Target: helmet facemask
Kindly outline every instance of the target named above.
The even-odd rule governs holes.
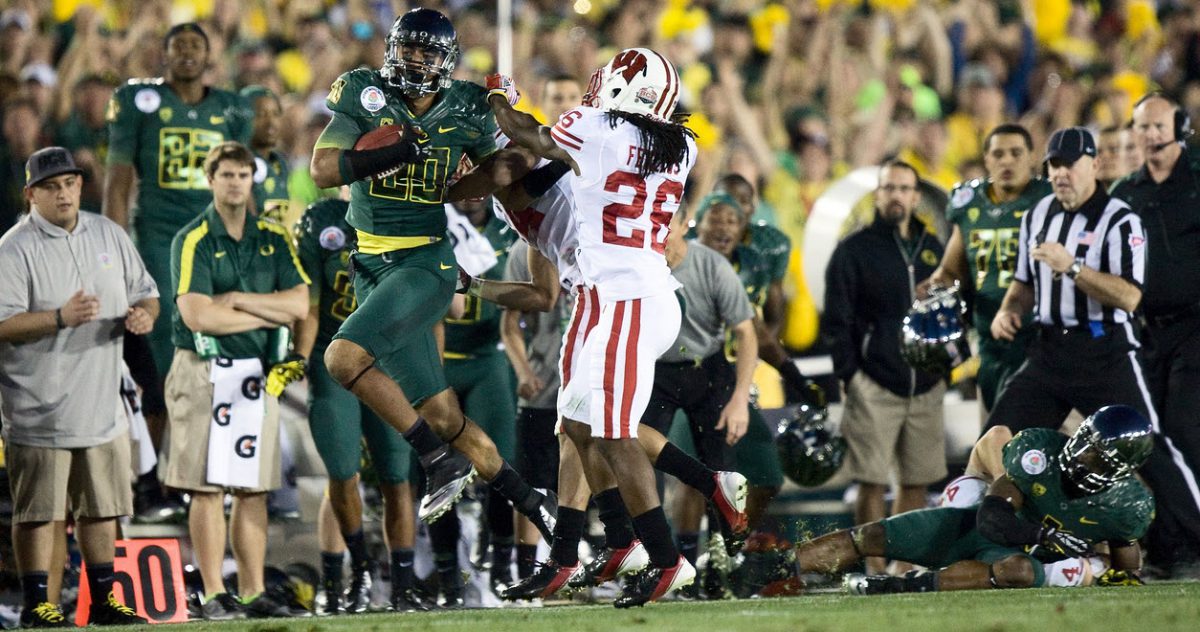
[[[410,97],[418,97],[433,94],[451,85],[451,75],[456,65],[459,49],[455,39],[423,32],[404,31],[398,22],[387,36],[387,49],[381,74],[388,83]]]
[[[1097,493],[1134,474],[1148,458],[1153,444],[1149,428],[1138,428],[1122,431],[1111,429],[1102,421],[1103,428],[1097,428],[1096,414],[1084,421],[1076,432],[1065,442],[1060,455],[1061,468],[1064,474],[1079,490],[1087,494]],[[1102,413],[1107,409],[1102,409],[1097,415]]]

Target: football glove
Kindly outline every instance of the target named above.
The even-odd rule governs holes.
[[[1094,552],[1091,543],[1071,533],[1062,531],[1052,527],[1047,527],[1042,529],[1039,540],[1039,544],[1046,549],[1064,557],[1088,557]]]
[[[498,94],[504,96],[510,105],[515,105],[520,99],[520,94],[515,85],[511,77],[497,73],[486,76],[486,86],[489,95],[494,94]]]
[[[1136,571],[1128,571],[1112,569],[1111,568],[1096,579],[1097,586],[1141,586],[1145,585],[1143,581]]]
[[[303,379],[307,368],[307,361],[301,356],[292,352],[281,362],[272,367],[267,377],[266,391],[270,395],[276,397],[280,396],[288,384]]]
[[[457,270],[458,276],[456,283],[455,292],[459,294],[466,294],[474,296],[478,296],[479,289],[482,284],[482,280],[467,273],[460,265]]]

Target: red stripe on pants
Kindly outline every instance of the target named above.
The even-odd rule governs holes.
[[[620,423],[620,439],[630,438],[630,417],[634,394],[636,390],[637,380],[637,349],[640,331],[641,298],[632,300],[631,327],[627,342],[625,354],[623,400],[622,401]]]
[[[615,430],[613,420],[613,400],[616,396],[614,384],[617,351],[625,309],[625,301],[620,301],[615,303],[612,327],[605,356],[603,385],[604,399],[604,438],[609,439],[614,438]]]
[[[580,324],[583,318],[583,312],[588,306],[585,289],[581,285],[576,293],[577,299],[571,324],[567,333],[565,347],[560,363],[561,382],[564,388],[569,383],[571,374],[571,361],[573,357]]]

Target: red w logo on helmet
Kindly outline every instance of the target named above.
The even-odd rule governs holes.
[[[634,76],[645,71],[648,61],[644,55],[636,50],[631,49],[622,52],[613,59],[611,68],[614,73],[620,72],[627,83],[631,81]]]

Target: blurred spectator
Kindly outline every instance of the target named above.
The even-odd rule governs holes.
[[[23,190],[25,183],[25,163],[39,143],[41,125],[36,104],[30,99],[17,99],[8,102],[3,109],[3,121],[0,125],[4,140],[0,148],[0,193],[3,197],[0,203],[0,230],[6,230],[16,223],[17,216],[25,206]]]
[[[1123,170],[1124,166],[1121,153],[1121,127],[1113,125],[1102,128],[1097,135],[1097,148],[1096,161],[1097,179],[1106,190],[1118,179],[1124,175]]]
[[[277,150],[282,120],[282,110],[279,98],[267,88],[255,85],[244,88],[238,94],[248,102],[254,113],[254,121],[249,148],[255,153],[254,201],[256,213],[283,225],[294,223],[289,210],[289,196],[288,189],[290,165],[286,157]]]
[[[845,387],[845,410],[841,428],[849,446],[848,468],[859,487],[855,510],[856,525],[883,519],[886,514],[884,494],[895,472],[900,487],[893,504],[891,516],[925,506],[925,486],[945,476],[942,401],[946,386],[940,377],[911,368],[900,355],[900,324],[914,299],[912,285],[930,276],[942,254],[941,246],[912,215],[920,196],[916,171],[908,164],[897,161],[883,165],[875,195],[876,220],[871,226],[849,236],[837,246],[826,272],[824,332],[831,346],[835,373]],[[883,573],[883,559],[867,558],[867,574]]]
[[[106,110],[116,85],[112,79],[98,75],[92,74],[84,77],[76,83],[69,99],[63,100],[72,105],[62,110],[66,117],[56,116],[60,123],[53,127],[55,142],[71,151],[76,162],[84,171],[85,176],[82,207],[86,210],[100,212],[103,201],[103,183],[105,179],[105,166],[108,150],[108,132],[106,122]]]

